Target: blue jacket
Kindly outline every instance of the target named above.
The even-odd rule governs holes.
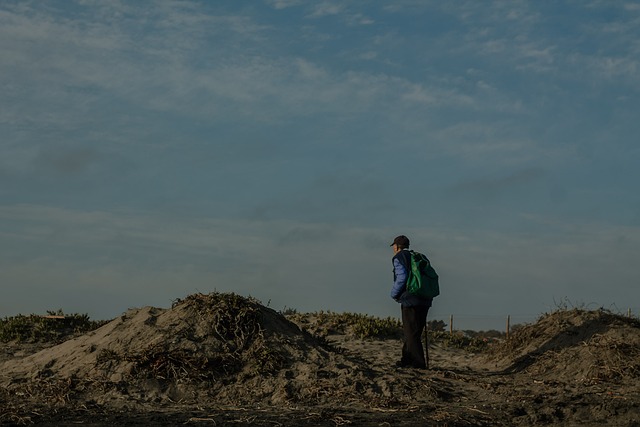
[[[392,258],[394,278],[394,283],[390,295],[391,297],[405,307],[420,306],[424,306],[431,307],[432,303],[432,298],[424,298],[414,295],[413,295],[406,291],[406,284],[408,279],[410,268],[410,253],[408,249],[403,249]]]

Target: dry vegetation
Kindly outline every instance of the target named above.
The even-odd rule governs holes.
[[[491,356],[496,360],[508,365],[507,372],[524,371],[544,377],[554,377],[559,366],[564,367],[563,372],[585,382],[598,383],[604,381],[613,381],[640,377],[640,320],[613,314],[603,310],[589,311],[574,309],[572,310],[561,310],[542,316],[535,324],[524,326],[508,340],[503,341],[490,349]]]
[[[18,316],[0,321],[0,338],[3,342],[0,365],[0,425],[76,425],[174,425],[179,424],[226,425],[439,425],[443,426],[496,425],[608,425],[639,426],[640,322],[604,311],[561,310],[542,316],[537,323],[518,328],[508,340],[491,340],[434,330],[430,334],[432,369],[428,372],[394,368],[393,363],[399,355],[401,329],[398,320],[350,313],[278,313],[251,299],[232,294],[194,294],[175,301],[170,309],[147,307],[132,310],[109,322],[92,322],[84,314],[44,319],[40,316]]]

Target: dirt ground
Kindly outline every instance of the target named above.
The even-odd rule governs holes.
[[[348,331],[317,336],[304,331],[319,328],[312,317],[297,316],[297,324],[250,299],[223,294],[195,295],[167,309],[148,307],[133,310],[94,331],[56,345],[0,343],[0,425],[76,425],[101,426],[111,425],[288,426],[519,426],[542,425],[575,426],[640,426],[640,326],[639,321],[601,311],[565,310],[543,316],[537,323],[521,328],[507,340],[497,342],[478,355],[440,343],[431,343],[429,371],[394,367],[402,346],[400,339],[358,339]]]

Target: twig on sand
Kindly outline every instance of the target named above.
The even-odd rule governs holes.
[[[478,409],[470,407],[464,407],[467,409],[471,411],[474,411],[480,413],[484,415],[488,415],[490,414],[484,411],[482,411]]]
[[[371,408],[373,411],[390,413],[393,412],[401,412],[399,411],[406,412],[412,412],[419,409],[419,407],[417,406],[411,406],[401,409],[382,408],[378,407],[373,407]]]
[[[346,424],[350,424],[353,422],[340,416],[336,416],[330,420],[337,426],[341,426]]]

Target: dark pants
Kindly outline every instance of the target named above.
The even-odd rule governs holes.
[[[426,326],[427,318],[429,307],[423,306],[406,307],[402,305],[402,317],[404,336],[404,342],[402,350],[402,358],[400,363],[405,366],[409,366],[417,368],[426,368],[426,364],[424,352],[421,339],[422,334]]]

